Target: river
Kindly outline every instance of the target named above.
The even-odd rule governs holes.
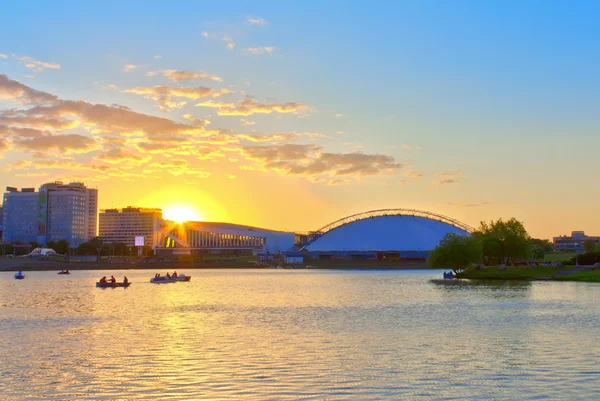
[[[95,289],[96,278],[113,272],[76,271],[68,277],[51,272],[27,272],[27,280],[12,280],[12,273],[0,273],[0,399],[7,400],[389,400],[393,399],[478,400],[597,399],[600,389],[600,283],[543,282],[469,285],[440,285],[428,280],[441,277],[441,271],[417,270],[188,270],[192,281],[158,285],[148,283],[155,270],[125,271],[132,284],[131,288]]]

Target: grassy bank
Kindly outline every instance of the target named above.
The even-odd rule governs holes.
[[[508,267],[501,270],[496,267],[490,267],[483,269],[470,268],[456,275],[457,278],[474,279],[520,280],[537,280],[575,281],[592,282],[600,282],[600,270],[590,270],[574,271],[576,266],[570,266],[558,268],[547,266],[525,267],[520,266],[518,267]]]

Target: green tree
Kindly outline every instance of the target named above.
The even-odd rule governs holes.
[[[480,263],[482,258],[482,244],[480,235],[470,236],[464,236],[453,233],[447,233],[442,239],[439,244],[430,254],[428,260],[428,266],[438,268],[450,268],[455,272],[462,270],[472,263]]]
[[[492,220],[489,224],[482,221],[479,230],[483,236],[483,241],[484,253],[487,256],[500,263],[504,263],[508,259],[521,259],[531,257],[530,237],[522,223],[514,218],[504,221],[500,218],[496,221]]]
[[[55,247],[53,249],[59,254],[66,255],[69,251],[70,245],[68,241],[64,239],[61,239],[55,243]]]
[[[31,245],[32,249],[43,247],[41,246],[43,245],[35,241],[30,241],[29,244]]]
[[[83,242],[78,246],[77,250],[77,254],[82,256],[85,255],[94,255],[98,252],[90,242]]]
[[[584,250],[586,253],[591,252],[593,252],[596,246],[596,241],[591,239],[587,239],[583,241],[583,246]]]

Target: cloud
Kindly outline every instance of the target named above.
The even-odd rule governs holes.
[[[240,118],[240,122],[244,125],[248,126],[249,125],[255,125],[256,123],[255,121],[247,120],[242,118],[241,120]]]
[[[248,17],[247,20],[250,23],[256,25],[264,25],[266,24],[266,20],[262,18],[256,18]]]
[[[260,46],[262,47],[257,47],[247,48],[246,51],[254,55],[268,54],[271,55],[275,52],[277,48],[274,46]]]
[[[233,50],[235,46],[235,43],[232,38],[227,35],[223,35],[221,36],[214,33],[210,33],[206,31],[202,31],[202,36],[209,39],[215,39],[224,41],[227,45],[227,49],[229,50]]]
[[[155,55],[154,58],[157,59],[162,59],[162,56],[160,55]]]
[[[137,66],[132,64],[129,64],[125,65],[123,69],[125,72],[129,72],[137,68]]]
[[[455,170],[450,170],[445,172],[441,172],[435,173],[435,176],[442,177],[442,178],[451,177],[463,177],[465,173],[461,170],[453,169]]]
[[[11,143],[5,139],[4,138],[0,138],[0,152],[4,152],[10,150],[11,148]]]
[[[144,163],[150,160],[152,156],[144,156],[125,151],[121,148],[113,148],[102,154],[94,157],[94,159],[108,163],[113,164],[118,164],[127,163],[137,165]]]
[[[355,177],[370,176],[391,173],[403,166],[396,162],[393,157],[379,154],[347,153],[323,153],[321,147],[311,144],[306,145],[298,144],[284,144],[282,145],[244,147],[241,152],[245,157],[258,163],[261,169],[267,171],[272,170],[287,175],[300,175],[310,177],[326,175],[332,177],[351,176]]]
[[[329,181],[328,180],[328,185],[331,186],[347,185],[351,182],[347,180],[338,179],[334,179]]]
[[[294,141],[298,139],[298,135],[294,133],[273,133],[275,134],[265,135],[241,134],[236,135],[236,137],[242,140],[246,140],[252,142],[261,142],[282,141],[280,142],[289,141]]]
[[[185,114],[181,116],[196,125],[202,126],[205,126],[212,123],[211,122],[211,121],[204,119],[200,119],[190,114]]]
[[[5,59],[6,59],[9,57],[5,54],[0,53],[0,58]]]
[[[460,182],[459,180],[451,179],[446,179],[444,180],[436,181],[435,183],[439,185],[451,184],[455,184]]]
[[[10,79],[5,75],[0,74],[0,100],[4,99],[15,100],[27,104],[51,104],[57,102],[58,98],[54,95],[33,89],[26,85],[20,83],[20,82]]]
[[[3,171],[7,172],[15,170],[28,170],[53,169],[76,170],[89,170],[99,172],[106,172],[111,170],[111,167],[86,163],[81,163],[70,160],[21,160],[4,167]]]
[[[13,140],[14,145],[21,150],[41,152],[48,152],[55,151],[63,154],[76,153],[86,153],[98,149],[99,147],[96,141],[91,138],[77,134],[66,134],[62,135],[44,135],[33,138],[19,139]]]
[[[410,171],[405,171],[403,174],[405,177],[418,179],[419,178],[423,177],[423,174],[419,172],[412,170],[408,170]]]
[[[165,111],[169,111],[173,109],[182,107],[187,103],[184,101],[173,101],[173,98],[182,98],[194,100],[209,96],[216,97],[223,95],[232,93],[228,88],[222,88],[217,90],[206,87],[173,87],[165,85],[159,85],[151,87],[138,87],[126,90],[123,92],[137,94],[153,100],[157,101],[161,110]]]
[[[170,80],[174,82],[186,81],[196,79],[208,79],[220,82],[224,81],[220,77],[203,72],[199,71],[175,70],[160,70],[156,71],[150,71],[145,75],[150,76],[162,75]]]
[[[447,205],[452,206],[469,208],[473,207],[477,207],[490,205],[490,203],[488,202],[465,203],[458,203],[448,202]]]
[[[344,133],[345,132],[340,130],[335,132],[337,135],[343,135]]]
[[[239,116],[247,116],[258,113],[269,114],[273,112],[283,113],[281,114],[289,113],[296,114],[300,111],[309,109],[306,104],[291,102],[280,104],[262,104],[251,98],[247,98],[239,103],[218,103],[210,101],[195,104],[199,107],[206,107],[217,108],[217,114],[223,116],[230,116],[234,115]]]
[[[19,57],[13,55],[14,58],[20,62],[26,66],[24,67],[40,72],[46,69],[59,69],[62,67],[56,63],[51,63],[39,61],[27,56]]]
[[[338,113],[339,114],[335,114],[335,116],[336,118],[340,118],[344,116],[344,114]]]

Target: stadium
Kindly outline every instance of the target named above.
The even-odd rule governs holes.
[[[320,259],[340,258],[355,259],[425,259],[447,233],[453,233],[466,236],[473,232],[473,228],[452,218],[429,212],[412,209],[381,209],[353,215],[343,218],[325,226],[320,229],[305,236],[301,236],[296,246],[297,250],[307,256]]]
[[[322,260],[331,259],[380,260],[411,259],[416,260],[426,259],[430,251],[434,249],[447,232],[466,236],[473,232],[473,228],[452,218],[429,212],[412,209],[381,209],[353,215],[338,220],[308,234],[278,231],[227,223],[187,222],[180,225],[171,223],[162,228],[158,247],[155,248],[155,253],[165,255],[198,255],[210,253],[261,254],[285,254],[289,260],[298,261],[308,258]]]

